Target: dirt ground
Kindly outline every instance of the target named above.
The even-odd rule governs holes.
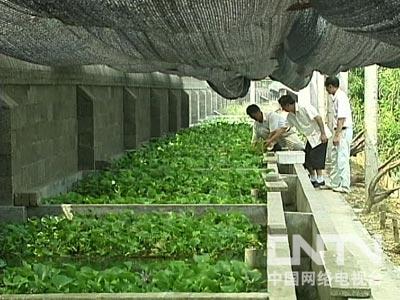
[[[394,241],[392,223],[391,219],[386,219],[386,224],[385,229],[380,229],[380,225],[378,207],[374,207],[371,213],[367,214],[363,211],[365,203],[365,187],[364,183],[357,183],[352,185],[352,190],[350,194],[346,196],[346,200],[352,207],[354,211],[369,233],[375,238],[381,240],[385,252],[390,258],[394,264],[400,266],[400,244],[396,244]],[[377,205],[383,205],[389,213],[400,215],[400,198],[389,198]],[[358,166],[352,163],[352,174],[360,175],[364,171]]]

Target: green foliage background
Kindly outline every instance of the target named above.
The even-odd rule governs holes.
[[[379,96],[378,137],[378,148],[380,159],[383,161],[393,154],[400,151],[400,106],[399,102],[400,98],[400,69],[390,69],[379,67]],[[349,91],[353,113],[353,117],[355,125],[355,134],[364,128],[364,68],[357,68],[349,71]]]

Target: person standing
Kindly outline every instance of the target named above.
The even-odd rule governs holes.
[[[287,148],[290,150],[304,150],[304,145],[292,128],[289,128],[285,119],[285,118],[276,112],[272,111],[268,113],[263,113],[257,105],[252,104],[247,107],[246,112],[250,118],[254,119],[252,139],[252,144],[255,145],[259,139],[262,139],[267,149],[274,151],[279,151],[283,148]]]
[[[332,170],[330,174],[330,184],[327,186],[337,192],[348,193],[350,192],[350,149],[353,136],[352,121],[352,114],[349,99],[345,92],[339,89],[339,79],[336,77],[328,77],[325,81],[325,87],[333,102],[334,118],[333,148],[332,151]]]
[[[323,175],[323,171],[325,168],[325,164],[328,138],[331,138],[331,133],[328,128],[324,125],[322,118],[314,107],[310,105],[300,105],[289,95],[284,95],[277,100],[284,111],[288,112],[287,121],[290,125],[296,127],[298,131],[305,135],[307,139],[305,150],[305,166],[310,174],[310,179],[313,186],[316,187],[325,186],[325,181]]]

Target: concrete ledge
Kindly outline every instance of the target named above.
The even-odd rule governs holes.
[[[175,89],[196,89],[207,90],[210,89],[207,82],[190,77],[182,77],[155,72],[151,73],[125,73],[104,65],[71,66],[69,67],[52,67],[25,62],[5,55],[0,54],[0,82],[3,84],[20,84],[39,85],[44,84],[81,85],[121,86],[140,87],[153,87]]]
[[[0,206],[0,222],[9,223],[7,222],[18,223],[22,223],[26,221],[27,217],[27,212],[25,207],[5,206]]]
[[[344,265],[337,264],[337,244],[330,241],[333,237],[341,238],[342,232],[337,232],[335,224],[331,218],[330,206],[330,201],[328,192],[316,191],[312,186],[305,170],[303,166],[295,163],[294,168],[298,178],[297,193],[296,191],[298,208],[312,213],[312,224],[311,236],[313,248],[315,249],[318,235],[321,238],[326,250],[322,252],[321,259],[324,265],[320,265],[313,262],[311,263],[312,269],[315,273],[323,272],[328,274],[329,286],[317,286],[321,299],[336,299],[359,298],[366,298],[371,297],[371,288],[366,280],[354,284],[348,277],[355,273],[356,275],[361,270],[356,258],[350,252],[347,245],[344,245],[344,257],[345,261]],[[345,277],[340,275],[345,274]],[[331,196],[337,196],[336,194]]]
[[[326,251],[323,256],[324,264],[329,271],[331,276],[328,276],[330,283],[330,297],[342,297],[367,298],[371,297],[371,290],[367,281],[365,280],[361,280],[356,284],[352,283],[351,278],[342,278],[338,279],[337,275],[344,274],[348,274],[359,273],[361,270],[355,262],[353,255],[349,252],[345,250],[345,260],[346,260],[344,265],[338,265],[336,262],[337,257],[336,252]]]
[[[293,300],[297,299],[296,294],[294,278],[292,276],[291,257],[287,234],[268,234],[267,239],[267,261],[268,283],[268,291],[270,299],[289,300]],[[279,263],[274,262],[272,258],[280,259]]]
[[[40,198],[38,194],[39,193],[30,192],[26,193],[16,193],[14,196],[14,205],[17,206],[39,206],[40,204]]]
[[[305,152],[303,151],[280,151],[276,152],[276,157],[278,164],[303,164],[305,160]]]
[[[288,186],[285,181],[283,181],[279,174],[277,165],[273,163],[272,164],[268,164],[268,168],[271,170],[268,173],[263,171],[261,173],[263,179],[268,192],[279,192],[286,191],[288,190]]]
[[[33,300],[46,299],[65,300],[74,300],[111,299],[124,299],[145,300],[152,299],[156,300],[161,299],[181,300],[185,299],[198,300],[211,299],[231,300],[237,299],[254,300],[269,299],[269,293],[181,293],[168,292],[164,293],[106,293],[68,294],[34,294],[30,295],[26,294],[20,295],[4,295],[0,296],[0,299],[7,300],[16,299],[14,300],[22,299]]]
[[[64,214],[68,217],[73,216],[73,214],[80,214],[101,215],[129,210],[131,210],[138,214],[142,213],[159,212],[179,212],[192,211],[197,214],[201,215],[210,210],[214,210],[221,213],[230,212],[239,212],[244,214],[254,223],[263,225],[267,224],[267,204],[213,204],[125,204],[94,204],[90,205],[82,204],[62,204],[60,205],[45,205],[37,207],[29,207],[27,211],[28,217],[41,217],[49,215],[60,215]]]
[[[263,159],[263,163],[268,164],[266,165],[272,164],[276,164],[277,162],[277,160],[275,156],[266,156],[264,155]]]
[[[290,250],[285,219],[281,194],[276,192],[269,192],[267,203],[268,207],[267,240],[267,261],[268,283],[268,291],[270,295],[270,299],[280,299],[284,300],[297,299],[296,296],[295,283],[292,275],[291,258]],[[279,262],[276,261],[278,258]]]
[[[281,194],[277,192],[268,192],[267,206],[268,206],[267,210],[268,214],[268,221],[267,228],[269,234],[287,234],[287,230]]]
[[[272,173],[262,173],[262,178],[263,176],[264,181],[269,182],[277,181],[281,179],[280,175],[274,172]]]
[[[272,192],[281,192],[288,191],[288,187],[287,183],[281,180],[280,181],[274,182],[265,182],[265,185],[267,189],[267,191]]]

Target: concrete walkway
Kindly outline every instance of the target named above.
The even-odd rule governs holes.
[[[352,253],[366,279],[369,283],[371,288],[373,299],[386,300],[396,300],[400,299],[400,267],[394,266],[383,252],[380,255],[378,249],[382,250],[378,241],[371,237],[370,235],[354,213],[351,207],[344,198],[343,195],[329,190],[316,190],[317,198],[318,201],[325,201],[324,208],[327,216],[334,225],[336,230],[346,242],[345,243],[346,249]],[[372,254],[378,254],[374,257]]]

